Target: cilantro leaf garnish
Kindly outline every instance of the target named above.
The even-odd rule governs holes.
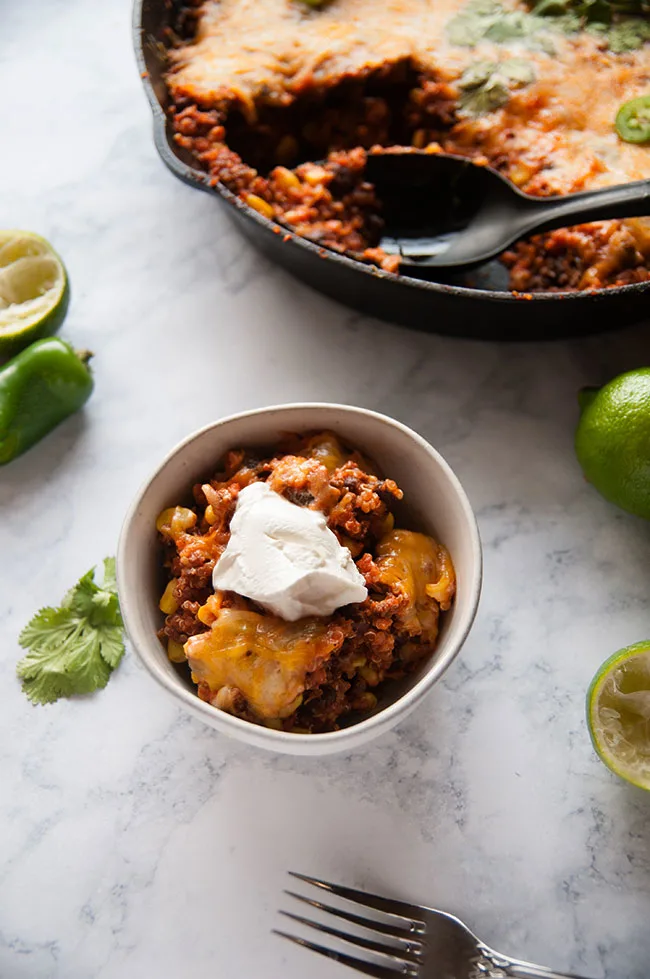
[[[629,18],[621,21],[608,30],[609,50],[616,54],[620,54],[639,49],[650,39],[650,20],[639,18]]]
[[[498,0],[470,0],[447,25],[447,35],[451,44],[461,47],[473,47],[485,40],[508,47],[517,46],[544,51],[551,56],[555,53],[553,35],[563,34],[570,35],[583,31],[597,35],[613,54],[620,54],[638,49],[650,40],[649,16],[650,12],[650,0],[527,0],[528,9],[508,9]]]
[[[105,558],[104,563],[104,578],[102,586],[94,581],[95,569],[90,569],[66,595],[58,608],[46,607],[37,612],[19,636],[20,645],[30,651],[17,665],[17,673],[22,682],[23,691],[34,704],[51,703],[62,697],[91,692],[105,686],[113,669],[118,665],[124,653],[123,628],[116,587],[114,558]]]
[[[566,30],[569,23],[571,31],[583,29],[600,37],[607,45],[613,54],[620,54],[639,49],[650,39],[650,24],[647,17],[650,12],[650,0],[538,0],[533,7],[533,15],[547,18],[561,29]]]
[[[524,10],[509,10],[496,0],[470,0],[449,23],[446,28],[448,38],[451,44],[462,47],[474,47],[484,39],[507,46],[516,45],[545,51],[551,55],[555,53],[552,37],[555,22]]]
[[[461,109],[468,114],[475,116],[493,111],[507,103],[513,90],[524,87],[535,80],[535,71],[531,64],[524,59],[512,58],[499,63],[482,61],[469,66],[458,81]]]

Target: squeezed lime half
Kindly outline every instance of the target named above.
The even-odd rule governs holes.
[[[650,791],[650,639],[619,650],[601,666],[591,683],[587,696],[587,721],[594,747],[601,759],[616,774],[635,785]]]
[[[12,356],[35,340],[54,333],[60,326],[66,314],[69,297],[68,277],[63,262],[46,240],[31,232],[11,230],[0,232],[0,358]]]

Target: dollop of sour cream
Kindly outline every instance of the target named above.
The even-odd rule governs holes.
[[[241,490],[230,526],[230,539],[213,572],[214,590],[232,591],[253,600],[284,620],[295,621],[306,616],[326,616],[345,605],[363,602],[368,594],[364,579],[356,566],[348,549],[341,545],[335,535],[328,527],[324,513],[293,504],[275,492],[264,482],[254,482]]]

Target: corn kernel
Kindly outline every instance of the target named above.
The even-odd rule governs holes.
[[[510,179],[516,186],[521,187],[529,181],[535,172],[535,168],[528,165],[524,161],[519,161],[513,165],[508,175]]]
[[[171,530],[174,537],[194,527],[197,521],[197,516],[191,509],[184,507],[177,506],[174,511],[171,522]]]
[[[172,579],[167,585],[159,603],[160,610],[167,615],[175,613],[179,606],[178,600],[176,598],[174,591],[176,584],[176,579]]]
[[[377,704],[377,698],[372,692],[365,692],[356,699],[354,703],[354,707],[356,710],[369,711],[374,709]]]
[[[158,531],[174,539],[195,525],[197,520],[196,514],[188,508],[178,506],[163,510],[156,520],[156,526]]]
[[[213,507],[210,503],[206,508],[204,514],[206,522],[210,525],[212,525],[216,522],[217,518]]]
[[[352,679],[358,672],[360,667],[366,666],[367,662],[366,657],[362,655],[357,655],[345,669],[344,674],[347,679]]]
[[[273,218],[273,208],[270,203],[269,203],[257,195],[253,194],[248,194],[245,198],[246,203],[252,208],[254,209],[263,216],[269,219]]]
[[[171,662],[178,663],[186,662],[186,658],[183,644],[170,639],[167,644],[167,654]]]
[[[362,678],[371,686],[376,686],[379,682],[379,674],[374,668],[367,666],[363,666],[358,671]]]
[[[314,187],[324,182],[328,176],[328,172],[322,167],[314,165],[310,165],[305,167],[303,175],[304,178],[307,183]]]
[[[164,510],[160,513],[156,521],[156,527],[159,532],[165,533],[169,533],[172,519],[175,508],[173,507]]]
[[[291,189],[295,189],[300,187],[300,181],[296,175],[290,170],[284,167],[280,166],[275,168],[272,175],[274,180],[283,190],[287,191]]]

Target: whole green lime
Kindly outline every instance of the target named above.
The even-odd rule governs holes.
[[[576,454],[585,476],[607,500],[636,515],[650,519],[650,368],[642,368],[619,375],[600,389],[586,389],[579,394],[582,411],[575,438]]]

